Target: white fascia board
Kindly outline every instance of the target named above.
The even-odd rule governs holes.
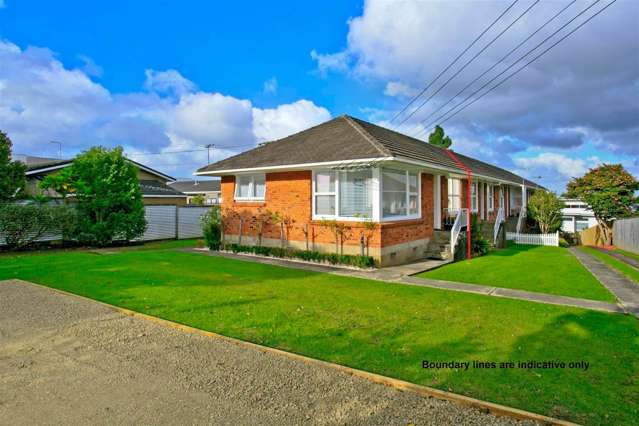
[[[26,176],[38,174],[45,172],[52,171],[68,167],[72,164],[70,161],[69,163],[52,166],[44,168],[31,170],[26,172],[25,174]]]
[[[185,198],[188,196],[186,195],[180,195],[177,194],[173,195],[144,195],[141,197],[146,198]]]

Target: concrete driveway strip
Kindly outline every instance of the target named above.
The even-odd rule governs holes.
[[[145,320],[125,315],[105,306],[18,281],[0,281],[0,424],[23,425],[46,424],[275,424],[385,424],[462,424],[475,425],[516,424],[512,419],[494,416],[449,402],[403,392],[319,365],[313,365],[222,340],[176,330]]]

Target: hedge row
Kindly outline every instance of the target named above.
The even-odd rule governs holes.
[[[325,253],[314,251],[298,250],[290,248],[269,247],[259,246],[251,246],[241,245],[233,243],[224,245],[224,249],[236,253],[250,253],[272,257],[298,259],[308,261],[322,263],[329,263],[334,265],[338,264],[362,268],[369,268],[374,267],[374,258],[370,256],[354,255],[341,255],[333,253]]]

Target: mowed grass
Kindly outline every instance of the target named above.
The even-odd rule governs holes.
[[[624,262],[613,257],[607,254],[593,248],[584,246],[579,249],[597,258],[609,266],[618,271],[639,285],[639,270],[638,270]]]
[[[604,287],[597,280],[567,249],[558,247],[522,245],[511,244],[507,248],[491,251],[488,255],[454,263],[418,275],[418,277],[507,288],[609,302],[615,302],[614,296]]]
[[[639,414],[639,328],[636,318],[628,316],[470,294],[344,277],[163,249],[153,250],[125,250],[105,253],[75,251],[28,255],[0,255],[0,279],[20,278],[78,294],[137,311],[233,337],[401,379],[519,408],[588,424],[635,424]],[[589,369],[510,369],[428,370],[422,368],[422,360],[439,361],[508,361],[547,360],[568,362],[585,361],[589,363]]]

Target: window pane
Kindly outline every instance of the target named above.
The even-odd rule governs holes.
[[[264,198],[265,192],[265,176],[263,175],[255,175],[254,178],[254,197],[259,198]]]
[[[397,192],[399,191],[392,192],[384,191],[382,197],[382,213],[384,217],[393,216],[403,216],[407,214],[406,197],[406,192]]]
[[[387,169],[383,169],[383,177],[382,175],[383,183],[383,191],[406,191],[406,173],[403,171],[393,170]]]
[[[418,196],[416,195],[410,195],[409,198],[409,213],[410,215],[414,215],[418,213]]]
[[[418,191],[417,178],[417,174],[415,173],[409,173],[409,192],[413,193],[417,193]]]
[[[364,215],[369,218],[372,217],[372,170],[368,170],[346,171],[340,172],[339,180],[340,216],[347,216]]]
[[[335,195],[317,195],[315,199],[315,207],[317,215],[331,215],[331,216],[335,214]]]
[[[251,196],[250,192],[251,176],[247,175],[238,176],[237,191],[236,195],[241,198],[246,198]]]
[[[335,192],[335,172],[316,172],[316,178],[315,191],[319,193],[324,193],[328,192],[332,193]]]

